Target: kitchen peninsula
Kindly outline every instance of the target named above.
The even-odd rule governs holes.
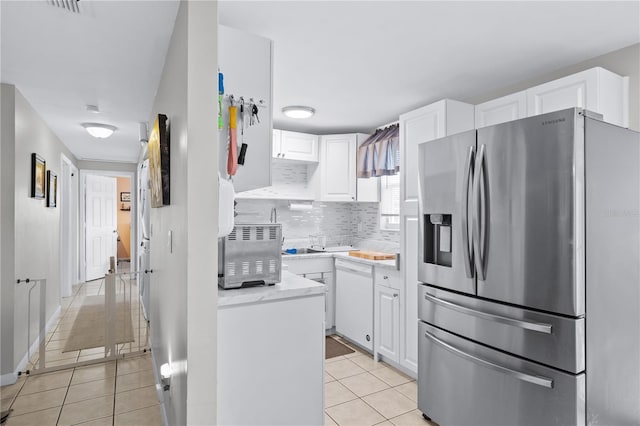
[[[218,424],[231,425],[261,424],[267,425],[323,424],[324,342],[325,331],[324,316],[325,286],[283,270],[281,282],[271,286],[261,286],[229,290],[218,289]]]

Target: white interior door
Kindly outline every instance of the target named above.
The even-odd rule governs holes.
[[[103,277],[109,269],[109,258],[117,255],[117,183],[116,178],[112,177],[92,175],[87,175],[85,184],[86,198],[85,208],[86,276],[86,281]]]

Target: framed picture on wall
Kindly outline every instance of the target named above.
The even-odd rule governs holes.
[[[162,207],[170,204],[170,140],[167,116],[163,114],[158,114],[155,121],[149,137],[148,150],[150,181],[151,207]]]
[[[130,202],[131,200],[130,192],[121,192],[120,195],[120,201],[123,202]]]
[[[55,208],[57,205],[57,174],[49,170],[46,172],[47,176],[47,194],[46,201],[47,207]]]
[[[46,164],[45,160],[36,153],[32,153],[31,164],[31,187],[30,196],[37,199],[45,199],[46,180],[45,182],[46,174]]]

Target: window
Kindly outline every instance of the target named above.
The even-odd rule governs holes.
[[[392,176],[384,176],[380,177],[381,181],[381,192],[380,215],[380,230],[400,231],[400,181],[399,174]]]

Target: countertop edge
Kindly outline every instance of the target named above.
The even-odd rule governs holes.
[[[264,286],[224,290],[226,289],[218,288],[218,301],[217,305],[219,308],[230,307],[265,302],[320,295],[325,295],[325,286],[321,283],[298,276],[287,271],[282,271],[282,281],[272,286]]]

